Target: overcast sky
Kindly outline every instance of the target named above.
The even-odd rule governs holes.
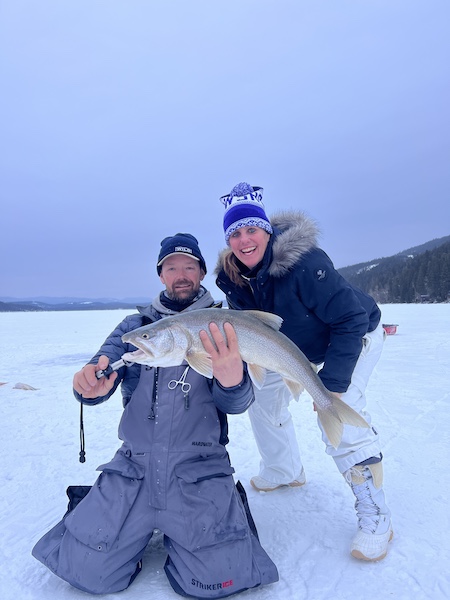
[[[267,214],[283,209],[301,209],[317,221],[321,230],[320,244],[337,268],[392,254],[450,233],[450,3],[446,0],[38,0],[0,0],[0,197],[0,296],[152,297],[161,287],[154,268],[161,238],[183,230],[197,235],[211,273],[223,244],[223,208],[218,199],[241,180],[263,187]],[[210,276],[205,281],[215,297],[221,297]]]

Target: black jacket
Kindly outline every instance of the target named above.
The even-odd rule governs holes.
[[[281,331],[297,345],[312,363],[318,364],[325,363],[319,374],[327,389],[337,392],[345,392],[349,386],[352,374],[362,348],[362,339],[367,332],[375,329],[381,319],[381,313],[373,298],[348,283],[335,269],[331,260],[317,245],[317,226],[300,212],[283,212],[274,216],[271,221],[274,231],[262,262],[256,273],[251,271],[244,287],[234,285],[224,270],[224,256],[232,251],[228,248],[221,253],[216,270],[216,284],[225,293],[229,307],[236,310],[257,309],[275,313],[284,319]]]

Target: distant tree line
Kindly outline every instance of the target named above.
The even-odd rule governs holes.
[[[348,281],[373,296],[378,303],[450,302],[450,241],[434,249],[426,251],[416,256],[398,255],[381,260],[377,266],[371,265],[361,269],[347,268],[339,270]]]

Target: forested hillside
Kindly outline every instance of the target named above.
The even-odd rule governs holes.
[[[377,259],[370,262],[339,269],[340,273],[351,283],[372,295],[377,302],[384,303],[441,302],[448,302],[450,298],[450,236],[447,236],[387,258]]]

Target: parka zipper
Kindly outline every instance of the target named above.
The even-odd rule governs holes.
[[[155,370],[154,381],[154,385],[152,395],[152,400],[150,410],[150,412],[148,416],[148,419],[153,420],[155,419],[155,406],[158,399],[158,383],[159,367],[156,367]]]

